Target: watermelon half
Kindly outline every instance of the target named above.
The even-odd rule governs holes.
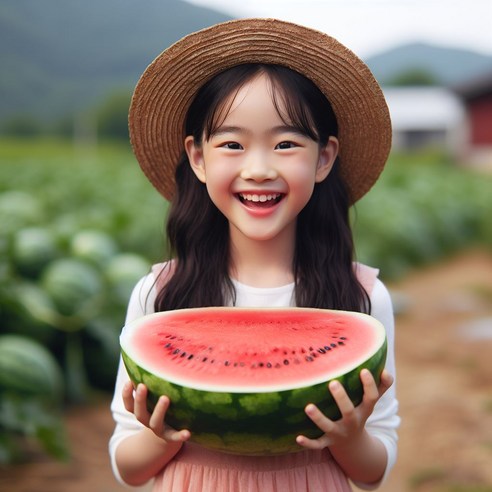
[[[371,371],[378,382],[386,360],[386,335],[383,325],[371,316],[354,312],[301,308],[268,309],[220,307],[189,309],[156,313],[139,318],[125,327],[120,338],[123,359],[133,384],[144,383],[149,389],[148,407],[151,411],[160,395],[168,395],[172,402],[166,417],[167,424],[177,429],[190,429],[192,440],[206,447],[230,453],[257,455],[280,454],[302,450],[295,440],[300,433],[314,439],[322,433],[304,413],[307,403],[314,403],[331,419],[339,419],[340,413],[327,388],[327,383],[335,378],[342,383],[355,405],[361,402],[363,391],[359,372],[365,367]]]

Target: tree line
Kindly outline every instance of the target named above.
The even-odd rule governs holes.
[[[131,92],[120,90],[113,93],[99,105],[84,111],[71,114],[64,117],[54,123],[47,123],[29,114],[18,114],[5,121],[0,128],[0,136],[30,138],[44,136],[54,136],[64,138],[73,138],[77,140],[111,140],[128,141],[128,111],[131,98]]]

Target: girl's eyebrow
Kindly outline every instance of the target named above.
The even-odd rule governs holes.
[[[223,134],[232,133],[248,133],[248,130],[245,129],[241,127],[233,126],[219,126],[210,133],[210,136],[219,136]]]
[[[291,133],[303,136],[307,135],[306,134],[302,129],[296,126],[290,125],[280,125],[278,126],[273,128],[271,132],[273,134]]]
[[[211,132],[210,136],[219,136],[223,134],[234,133],[250,134],[253,132],[243,127],[233,126],[220,126]],[[278,135],[284,133],[291,133],[303,136],[307,135],[303,130],[295,126],[289,125],[279,125],[273,128],[268,132],[274,135]]]

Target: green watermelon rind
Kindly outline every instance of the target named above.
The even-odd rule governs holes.
[[[53,356],[47,349],[32,339],[20,335],[10,334],[2,334],[0,338],[0,394],[4,391],[30,397],[37,397],[59,403],[63,394],[63,376],[61,370]]]
[[[242,393],[207,391],[189,388],[162,379],[152,374],[137,364],[122,349],[122,357],[133,384],[144,383],[149,389],[148,406],[151,412],[161,394],[169,396],[171,404],[166,416],[166,423],[176,429],[189,429],[191,433],[191,440],[208,448],[228,453],[248,455],[273,455],[295,452],[303,450],[296,442],[295,437],[301,434],[311,438],[318,438],[322,433],[306,415],[304,410],[307,403],[314,403],[329,419],[336,420],[340,418],[340,412],[328,389],[329,380],[306,387],[274,392]],[[363,389],[360,379],[360,371],[365,368],[371,371],[378,385],[386,360],[387,344],[386,338],[379,349],[364,362],[343,375],[336,378],[345,388],[355,406],[362,401]]]

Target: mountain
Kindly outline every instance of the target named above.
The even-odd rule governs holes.
[[[231,18],[222,13],[188,3],[183,0],[0,0],[0,126],[14,116],[27,115],[49,125],[62,119],[98,106],[112,93],[124,91],[130,92],[148,63],[165,48],[188,33]],[[386,84],[403,72],[413,69],[429,71],[442,85],[453,85],[470,79],[481,72],[492,70],[492,57],[464,50],[451,49],[423,44],[411,44],[392,49],[365,60],[381,83]]]
[[[55,121],[59,118],[92,106],[106,97],[110,91],[133,88],[147,64],[165,48],[188,33],[231,18],[213,10],[192,5],[180,0],[0,0],[0,123],[13,115],[28,114],[46,121]]]
[[[390,84],[401,74],[415,70],[427,73],[440,85],[453,87],[464,83],[488,72],[492,72],[492,57],[469,50],[454,48],[450,48],[422,43],[413,43],[396,47],[366,59],[365,61],[373,72],[377,80],[384,85]]]

